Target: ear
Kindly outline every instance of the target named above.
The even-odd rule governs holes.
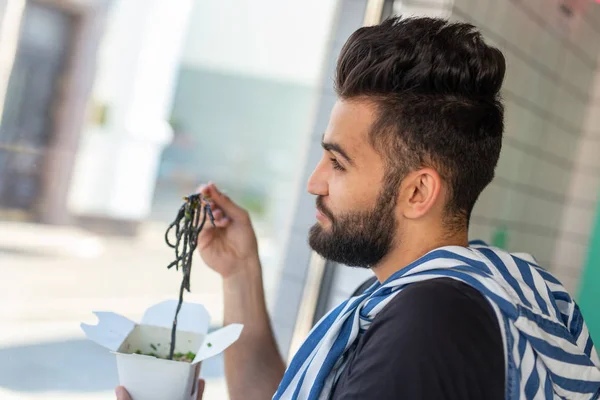
[[[429,213],[437,204],[442,192],[442,180],[438,173],[433,168],[425,168],[409,173],[402,182],[399,201],[402,207],[402,213],[405,218],[410,219],[417,219],[422,217]]]

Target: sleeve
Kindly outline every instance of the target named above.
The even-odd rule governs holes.
[[[334,399],[361,399],[462,400],[477,399],[500,400],[504,398],[504,349],[497,319],[490,305],[476,290],[465,284],[447,279],[440,279],[412,285],[401,292],[381,311],[360,341],[335,389]]]

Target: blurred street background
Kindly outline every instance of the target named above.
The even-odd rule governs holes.
[[[86,339],[78,324],[95,322],[92,311],[113,311],[137,321],[149,305],[177,297],[182,274],[166,268],[174,256],[164,242],[164,231],[175,216],[184,196],[194,191],[198,184],[212,180],[250,212],[258,235],[268,305],[280,349],[286,358],[316,319],[351,293],[371,272],[331,264],[315,257],[306,244],[307,229],[314,223],[314,199],[304,192],[307,178],[321,156],[320,141],[335,99],[332,87],[332,70],[343,43],[354,30],[392,15],[430,15],[478,25],[487,40],[505,53],[508,71],[503,95],[506,106],[505,140],[496,179],[483,194],[472,216],[471,236],[502,248],[533,253],[542,266],[552,271],[578,299],[595,341],[600,342],[600,221],[597,197],[600,181],[600,2],[591,0],[0,0],[0,400],[112,399],[117,377],[114,355]],[[221,280],[196,257],[187,301],[203,303],[210,312],[212,329],[222,326]],[[227,399],[221,356],[204,362],[201,373],[208,381],[204,400]]]

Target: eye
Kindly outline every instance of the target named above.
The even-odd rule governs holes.
[[[332,161],[333,168],[337,170],[344,171],[344,169],[335,158],[330,158],[331,163]]]

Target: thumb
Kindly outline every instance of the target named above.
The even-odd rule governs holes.
[[[131,398],[129,394],[123,386],[118,386],[115,390],[117,400],[131,400]]]
[[[247,213],[244,209],[240,207],[230,199],[227,195],[223,193],[218,189],[214,183],[210,183],[207,185],[200,188],[200,193],[209,198],[214,203],[216,207],[222,209],[226,216],[230,217],[232,219],[239,219],[247,217]]]
[[[197,400],[202,400],[205,386],[205,380],[203,379],[199,379],[198,384]]]

